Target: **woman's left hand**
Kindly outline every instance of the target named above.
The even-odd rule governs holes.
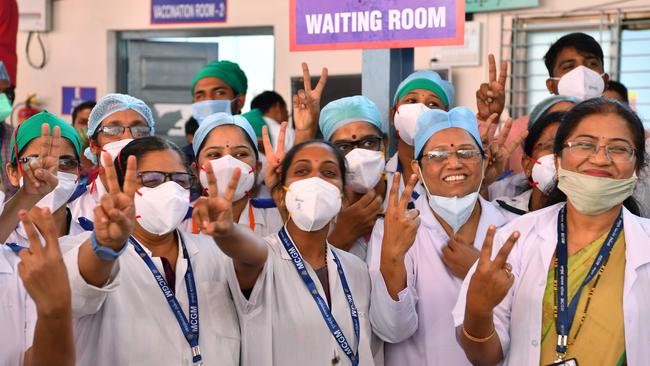
[[[219,193],[218,183],[213,171],[211,164],[206,164],[205,168],[208,181],[208,197],[199,197],[193,210],[193,219],[200,224],[202,234],[210,235],[216,238],[230,235],[233,231],[234,223],[232,209],[232,204],[233,198],[241,173],[240,168],[235,168],[231,179],[223,195],[219,197]]]
[[[527,130],[515,137],[509,143],[507,140],[510,133],[513,121],[510,117],[504,124],[500,132],[495,138],[489,135],[487,136],[488,144],[483,146],[486,152],[487,166],[484,177],[483,186],[486,187],[497,180],[500,175],[504,174],[507,170],[510,156],[524,141],[528,134]]]

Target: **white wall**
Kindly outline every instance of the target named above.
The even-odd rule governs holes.
[[[61,86],[86,86],[97,87],[99,96],[111,91],[114,86],[114,47],[111,43],[113,31],[221,27],[273,26],[275,37],[275,88],[288,100],[290,88],[290,77],[301,74],[300,63],[306,60],[315,74],[323,66],[327,66],[332,74],[361,73],[361,50],[289,53],[289,0],[230,0],[226,24],[153,26],[149,24],[150,0],[53,0],[53,31],[43,35],[49,61],[44,70],[35,70],[28,65],[24,53],[26,33],[19,33],[17,46],[19,59],[16,95],[19,100],[31,93],[36,93],[46,108],[54,113],[61,114]],[[482,64],[478,67],[464,67],[455,69],[453,77],[457,92],[457,103],[475,108],[475,91],[479,84],[487,78],[487,52],[499,53],[501,32],[500,23],[501,13],[475,14],[475,20],[482,23]],[[534,11],[545,12],[591,7],[601,2],[585,0],[564,1],[560,0],[541,0],[542,6]],[[417,48],[415,54],[415,68],[428,68],[431,55],[431,48]],[[32,57],[37,61],[40,56],[38,46],[32,41]],[[621,4],[627,6],[643,4],[645,0],[638,0]]]

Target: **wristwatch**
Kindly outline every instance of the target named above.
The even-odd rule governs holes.
[[[97,240],[94,230],[90,237],[91,241],[92,248],[95,253],[100,259],[109,261],[113,261],[123,254],[127,248],[128,242],[125,243],[121,250],[117,252],[111,248],[100,244]]]

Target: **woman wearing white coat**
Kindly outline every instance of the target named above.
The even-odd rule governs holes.
[[[466,365],[468,361],[453,336],[454,330],[452,312],[463,278],[476,259],[488,226],[502,226],[507,220],[496,206],[480,197],[479,193],[487,163],[484,155],[475,115],[466,107],[458,107],[447,112],[440,110],[429,110],[422,113],[417,122],[414,159],[411,164],[412,170],[418,173],[427,194],[415,200],[415,211],[395,210],[394,203],[390,204],[384,221],[378,220],[370,242],[368,260],[372,280],[371,317],[374,332],[385,341],[385,365]],[[403,226],[404,216],[414,221],[418,210],[420,223],[416,235],[410,236]],[[416,175],[410,180],[414,184]]]
[[[524,216],[501,229],[495,238],[493,228],[489,232],[478,263],[465,280],[454,314],[459,340],[470,360],[477,365],[492,365],[503,362],[508,365],[548,365],[558,361],[560,365],[650,365],[650,248],[650,222],[637,216],[638,209],[631,197],[636,181],[636,172],[645,165],[642,122],[632,111],[618,102],[598,98],[585,101],[574,107],[562,121],[554,142],[554,152],[558,169],[558,189],[567,196],[567,203],[560,203]],[[490,260],[493,237],[496,255]]]
[[[274,177],[267,171],[267,185],[274,183],[273,194],[281,209],[289,212],[289,219],[280,232],[261,239],[242,226],[233,224],[232,198],[239,176],[235,173],[222,198],[216,194],[226,185],[218,181],[208,172],[209,196],[200,198],[194,211],[200,223],[202,232],[212,236],[226,254],[232,256],[239,285],[249,296],[232,293],[238,306],[242,333],[242,364],[247,365],[355,365],[366,366],[375,364],[370,346],[372,333],[367,314],[370,298],[370,282],[365,264],[354,255],[338,249],[327,242],[330,223],[341,208],[341,196],[345,186],[345,160],[336,147],[327,142],[309,141],[294,146],[285,156],[280,169],[280,177]]]

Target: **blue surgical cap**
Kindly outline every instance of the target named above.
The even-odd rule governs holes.
[[[431,109],[423,112],[419,117],[417,121],[414,145],[415,149],[414,159],[418,159],[421,154],[424,147],[428,141],[435,133],[448,128],[459,128],[468,132],[475,140],[482,153],[483,151],[480,135],[478,129],[478,122],[473,112],[470,109],[460,106],[447,111],[436,109]]]
[[[224,113],[215,113],[205,118],[195,133],[193,138],[192,145],[195,155],[198,159],[199,151],[204,141],[212,130],[223,125],[234,125],[243,129],[250,139],[253,144],[255,149],[258,150],[257,140],[255,132],[252,126],[245,118],[240,115],[231,115]]]
[[[398,100],[411,91],[417,89],[423,89],[431,91],[441,98],[446,107],[451,107],[454,103],[455,91],[453,85],[447,81],[443,80],[437,72],[430,70],[420,70],[411,74],[399,84],[394,97],[393,106],[397,104]]]
[[[576,104],[580,101],[576,98],[571,96],[553,95],[543,100],[534,106],[529,115],[528,128],[529,128],[553,106],[558,103],[563,102],[570,102]]]
[[[4,80],[11,81],[5,66],[3,62],[1,60],[0,63],[0,80]]]
[[[335,100],[327,104],[320,112],[319,125],[321,131],[326,140],[330,140],[336,130],[352,122],[367,122],[374,126],[383,133],[385,133],[381,119],[381,115],[376,105],[365,96],[352,96]]]
[[[154,136],[154,119],[150,108],[141,100],[128,95],[115,93],[113,94],[108,94],[99,100],[98,100],[96,105],[92,110],[89,116],[87,137],[91,138],[99,127],[102,121],[114,113],[124,111],[130,109],[140,114],[151,129],[150,134]]]

